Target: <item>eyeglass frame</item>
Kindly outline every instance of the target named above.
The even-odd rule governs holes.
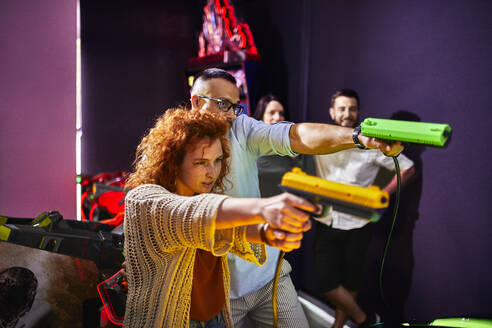
[[[232,109],[235,116],[239,116],[244,110],[244,107],[239,103],[235,104],[226,99],[215,98],[201,95],[197,95],[198,97],[210,100],[217,102],[219,109],[224,112],[227,112]],[[221,108],[220,104],[225,103],[229,106],[225,109]]]

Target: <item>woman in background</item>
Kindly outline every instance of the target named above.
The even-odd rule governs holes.
[[[257,163],[261,197],[268,197],[280,194],[282,191],[278,186],[284,173],[291,170],[294,167],[301,167],[307,174],[316,175],[312,156],[306,155],[302,155],[295,157],[271,155],[258,158]],[[254,117],[258,120],[262,121],[270,125],[286,120],[286,112],[278,96],[271,94],[267,94],[259,100],[255,110]]]
[[[275,95],[271,94],[268,94],[260,98],[256,107],[254,115],[255,119],[265,122],[267,124],[271,124],[283,121],[286,119],[286,114],[283,106],[279,98]]]
[[[226,137],[229,127],[228,121],[210,112],[181,109],[170,109],[158,118],[155,125],[142,140],[137,149],[134,172],[130,176],[126,186],[133,188],[125,198],[125,242],[124,251],[129,288],[124,323],[124,327],[232,327],[229,300],[229,275],[226,254],[231,252],[261,266],[266,261],[265,243],[289,251],[299,247],[303,232],[310,228],[308,216],[297,208],[313,211],[315,206],[293,195],[285,194],[265,199],[237,199],[209,192],[220,192],[225,188],[224,178],[228,171],[229,146]],[[257,225],[257,229],[246,229],[246,225]]]

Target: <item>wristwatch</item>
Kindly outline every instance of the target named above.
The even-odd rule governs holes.
[[[369,149],[361,143],[358,137],[361,131],[361,127],[359,124],[354,130],[352,134],[352,136],[354,143],[359,149],[364,149],[362,150]]]

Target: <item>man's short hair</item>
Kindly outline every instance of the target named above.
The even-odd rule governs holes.
[[[218,78],[226,80],[236,85],[236,81],[235,77],[226,71],[218,68],[209,68],[202,71],[195,76],[195,78],[192,89],[192,92],[196,84],[199,80],[202,81]]]
[[[360,102],[358,94],[355,90],[346,88],[342,89],[340,89],[335,92],[332,96],[331,101],[331,107],[333,107],[334,103],[336,98],[342,96],[350,98],[355,98],[357,101],[358,108],[360,109]]]

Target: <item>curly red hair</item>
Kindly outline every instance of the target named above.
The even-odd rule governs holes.
[[[158,184],[172,192],[176,192],[176,179],[185,154],[188,147],[195,144],[203,138],[208,137],[212,140],[219,139],[221,143],[223,152],[222,167],[213,189],[216,193],[224,190],[223,181],[229,170],[228,160],[230,153],[228,142],[226,135],[229,129],[228,121],[220,115],[206,111],[192,110],[181,108],[169,109],[157,119],[155,124],[143,138],[137,148],[134,164],[135,170],[128,178],[126,186],[132,188],[144,184]]]

